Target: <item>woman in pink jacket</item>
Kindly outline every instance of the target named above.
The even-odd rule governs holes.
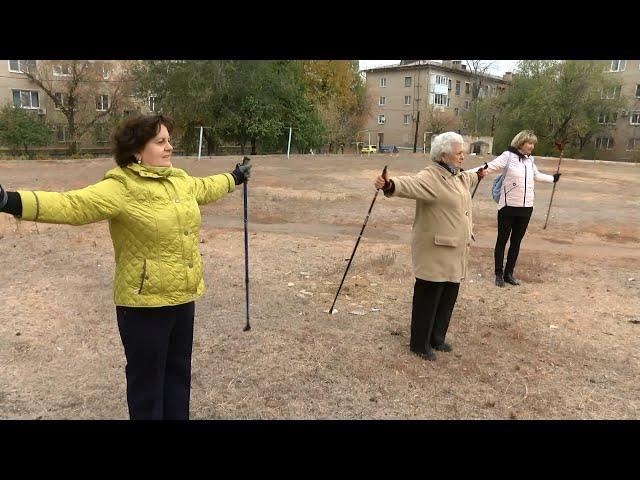
[[[534,194],[534,181],[540,181],[550,183],[557,182],[561,174],[550,175],[539,172],[531,154],[537,141],[536,135],[531,130],[525,130],[518,133],[513,139],[509,148],[494,160],[488,163],[487,173],[507,171],[503,181],[498,206],[498,233],[494,252],[496,285],[500,287],[504,286],[506,281],[512,285],[519,285],[519,281],[513,276],[521,241],[525,233],[533,210]],[[510,236],[510,243],[506,264],[503,269],[504,259],[504,251]]]

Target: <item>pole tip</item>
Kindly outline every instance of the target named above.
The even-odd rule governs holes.
[[[249,325],[248,325],[244,327],[243,330],[243,331],[247,331],[251,330],[251,326]]]

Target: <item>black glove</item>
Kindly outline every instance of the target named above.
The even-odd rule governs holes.
[[[554,179],[553,181],[554,183],[558,182],[559,179],[561,175],[561,173],[556,173],[553,175]]]
[[[8,200],[8,196],[6,191],[3,189],[1,185],[0,186],[0,211],[4,211],[3,210],[6,205]]]
[[[251,167],[250,160],[248,157],[244,157],[244,160],[242,164],[238,163],[235,168],[231,173],[234,178],[236,185],[239,185],[249,180]]]

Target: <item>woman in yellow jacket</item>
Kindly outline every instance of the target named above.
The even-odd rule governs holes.
[[[191,177],[183,170],[172,167],[170,136],[174,124],[167,116],[135,116],[124,121],[113,135],[113,152],[118,167],[107,172],[102,181],[82,189],[62,193],[34,191],[5,192],[0,185],[0,210],[31,221],[77,225],[107,220],[114,248],[116,266],[114,285],[114,296],[119,330],[126,356],[127,400],[131,419],[188,419],[195,301],[204,291],[203,272],[198,239],[201,220],[199,205],[216,201],[250,178],[250,165],[236,165],[234,172],[201,178]]]

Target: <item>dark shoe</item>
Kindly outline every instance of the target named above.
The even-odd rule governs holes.
[[[453,350],[452,349],[451,345],[447,343],[443,343],[443,344],[433,346],[433,349],[440,351],[446,352],[450,352]]]
[[[432,348],[430,349],[425,352],[421,352],[413,351],[412,349],[412,352],[421,358],[427,360],[431,361],[435,361],[436,359],[436,355]]]
[[[504,279],[502,275],[496,275],[496,278],[495,282],[496,286],[503,287],[504,287],[505,283]]]
[[[504,281],[512,285],[520,285],[520,283],[518,280],[514,278],[512,274],[505,274],[504,277]]]

